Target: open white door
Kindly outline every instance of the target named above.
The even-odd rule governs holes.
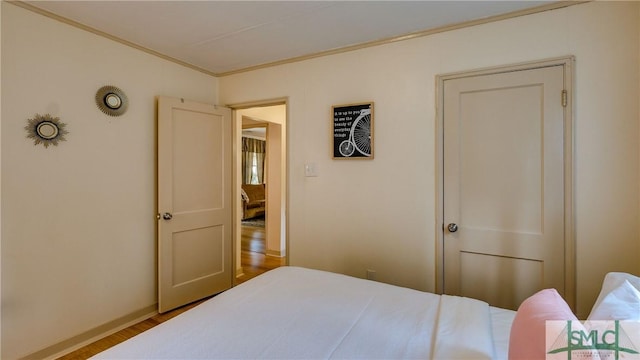
[[[158,246],[159,312],[164,312],[225,290],[232,286],[232,203],[231,199],[232,173],[231,113],[230,109],[186,101],[176,98],[158,97]]]

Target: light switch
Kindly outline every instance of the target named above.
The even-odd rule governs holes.
[[[308,177],[316,177],[318,176],[318,172],[317,165],[314,163],[306,163],[305,166],[305,176]]]

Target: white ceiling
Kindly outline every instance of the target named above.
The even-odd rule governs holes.
[[[378,41],[394,39],[406,35],[545,5],[554,1],[475,1],[27,1],[26,3],[64,18],[218,75],[268,64]]]

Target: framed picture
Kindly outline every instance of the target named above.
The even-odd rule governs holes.
[[[333,141],[333,151],[332,155],[333,159],[373,159],[374,155],[373,138],[373,134],[374,106],[373,102],[366,103],[332,106],[333,127],[332,137]]]

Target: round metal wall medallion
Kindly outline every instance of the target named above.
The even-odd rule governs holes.
[[[27,132],[27,138],[34,139],[34,145],[42,144],[46,148],[50,145],[57,146],[59,141],[66,141],[65,136],[69,132],[65,129],[67,124],[60,122],[59,118],[48,115],[50,114],[42,115],[36,114],[32,119],[28,119],[28,124],[24,127]]]
[[[119,116],[125,113],[128,107],[128,99],[122,90],[114,86],[103,86],[97,91],[95,99],[98,107],[101,111],[110,116]]]

